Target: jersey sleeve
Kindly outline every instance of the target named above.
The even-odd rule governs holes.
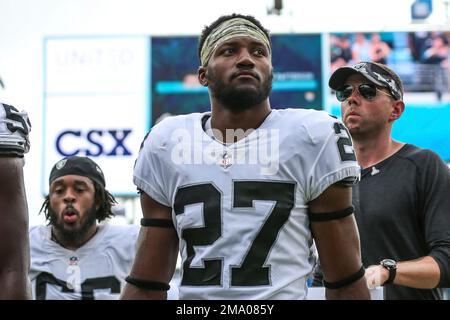
[[[306,174],[307,180],[306,196],[308,201],[312,201],[320,195],[326,189],[333,184],[340,181],[347,181],[351,180],[356,181],[359,177],[360,169],[357,163],[352,141],[349,133],[346,127],[338,120],[330,116],[322,116],[322,117],[307,128],[311,143],[306,149],[308,153],[309,163],[309,170]]]
[[[450,185],[450,170],[444,162],[440,159],[438,155],[430,151],[421,151],[427,154],[418,167],[420,180],[420,184],[418,187],[421,191],[420,196],[424,207],[422,211],[424,214],[424,233],[430,256],[434,258],[439,265],[441,274],[439,287],[450,287],[450,199],[449,195]]]
[[[29,138],[28,136],[31,129],[31,123],[26,112],[24,111],[19,112],[15,107],[0,102],[0,156],[11,157],[23,157],[24,153],[28,153],[30,146]]]
[[[164,185],[164,177],[165,165],[162,156],[164,150],[161,147],[161,143],[162,139],[160,130],[155,127],[146,137],[142,144],[142,146],[135,164],[133,176],[133,181],[136,186],[157,202],[170,207],[170,201]]]

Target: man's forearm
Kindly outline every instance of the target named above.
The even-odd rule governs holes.
[[[394,280],[394,284],[401,285],[414,288],[427,289],[435,288],[439,284],[440,278],[440,269],[438,264],[431,256],[426,256],[421,258],[413,260],[399,262],[397,265],[397,269],[396,276]]]

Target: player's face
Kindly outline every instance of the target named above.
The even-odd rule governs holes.
[[[50,201],[49,212],[52,216],[54,222],[53,227],[57,229],[58,233],[70,242],[75,242],[82,241],[84,237],[91,229],[96,227],[95,223],[96,217],[95,190],[94,184],[89,178],[76,175],[67,175],[59,178],[52,182],[49,195]]]
[[[361,75],[351,75],[344,84],[353,86],[353,92],[348,98],[341,103],[341,113],[343,122],[349,130],[352,136],[356,137],[359,135],[369,135],[382,130],[389,124],[389,122],[392,106],[394,101],[389,95],[381,93],[377,88],[375,97],[371,99],[364,98],[359,92],[357,88],[362,84],[366,84],[371,83]]]
[[[268,98],[272,87],[272,76],[273,78],[271,59],[269,51],[265,44],[259,41],[249,37],[235,37],[221,44],[214,52],[210,60],[206,69],[203,69],[203,75],[207,81],[212,96],[220,102],[226,107],[234,111],[243,111],[249,109],[258,105]]]

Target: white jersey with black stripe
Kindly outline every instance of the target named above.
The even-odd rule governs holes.
[[[312,239],[307,212],[308,202],[316,198],[333,183],[351,177],[358,177],[359,171],[349,134],[341,122],[322,111],[299,109],[273,110],[259,128],[234,144],[224,145],[207,135],[202,126],[202,119],[209,114],[193,114],[167,118],[155,126],[145,140],[137,160],[134,171],[134,182],[137,187],[162,204],[173,208],[172,217],[180,239],[181,269],[181,284],[179,289],[180,299],[304,299],[306,295],[306,280],[312,269],[311,245]]]
[[[32,287],[33,298],[41,300],[70,300],[93,299],[99,300],[110,299],[118,299],[121,291],[125,283],[124,279],[129,274],[135,254],[139,226],[135,225],[120,226],[116,225],[99,225],[97,233],[84,245],[75,251],[66,249],[51,239],[51,226],[37,226],[30,228],[31,265],[30,276]]]

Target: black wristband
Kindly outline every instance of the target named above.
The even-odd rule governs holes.
[[[166,291],[170,289],[170,285],[166,283],[157,281],[144,280],[135,278],[128,275],[125,279],[126,282],[131,284],[139,288],[147,290],[151,290]]]
[[[364,276],[365,272],[365,270],[364,266],[361,266],[361,267],[357,272],[353,274],[348,277],[338,281],[332,282],[328,282],[324,280],[323,281],[324,287],[328,288],[329,289],[338,289],[349,285],[355,282]]]

